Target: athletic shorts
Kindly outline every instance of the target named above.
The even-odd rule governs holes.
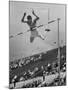
[[[38,35],[38,31],[36,29],[35,31],[31,31],[31,37],[37,37]]]
[[[34,38],[38,36],[38,31],[34,30],[36,31],[31,31],[30,42],[33,42]]]

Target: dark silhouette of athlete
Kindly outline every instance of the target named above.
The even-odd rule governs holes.
[[[31,44],[35,38],[38,37],[39,37],[43,40],[45,39],[40,36],[42,35],[39,35],[37,30],[36,29],[36,23],[39,19],[39,17],[35,14],[34,10],[32,10],[32,14],[36,17],[32,22],[32,18],[29,14],[27,17],[27,21],[24,20],[26,15],[26,13],[24,13],[24,15],[21,21],[24,23],[27,23],[29,27],[31,32],[30,40]]]

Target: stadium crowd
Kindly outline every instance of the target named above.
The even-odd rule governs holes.
[[[14,87],[16,87],[16,83],[19,82],[26,81],[24,80],[32,79],[36,77],[43,76],[43,81],[45,81],[45,76],[46,76],[58,73],[58,68],[59,68],[57,60],[54,61],[56,62],[49,63],[46,65],[41,65],[41,67],[35,67],[32,72],[29,68],[27,72],[25,70],[25,74],[24,72],[23,76],[19,76],[15,75],[11,80],[10,78],[10,84],[13,83],[14,83]],[[27,57],[22,59],[17,60],[13,62],[10,62],[10,74],[12,71],[13,70],[20,67],[24,66],[28,64],[32,61],[34,62],[38,60],[41,60],[42,58],[42,54],[43,56],[42,52],[41,54],[34,56]],[[59,82],[59,76],[53,80],[52,83],[48,83],[50,84],[46,83],[42,85],[41,86],[41,87],[48,86],[56,86],[61,85],[59,86],[66,85],[66,75],[64,78],[60,78],[60,85]],[[21,87],[22,88],[28,88],[37,87],[42,83],[41,80],[37,80],[35,81],[31,82],[33,83],[29,83]],[[59,63],[61,64],[60,67],[60,71],[62,72],[66,72],[66,62],[62,62],[64,63]],[[63,55],[61,55],[61,59],[64,60],[65,58],[65,56]]]

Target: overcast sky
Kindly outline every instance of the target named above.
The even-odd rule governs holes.
[[[38,29],[39,34],[40,34],[45,37],[45,40],[44,41],[37,37],[37,39],[36,37],[33,43],[30,43],[30,34],[31,34],[30,32],[26,33],[23,35],[17,36],[13,38],[9,39],[9,44],[10,44],[9,46],[10,50],[9,48],[10,52],[9,50],[10,54],[10,60],[12,60],[16,58],[24,57],[38,53],[42,52],[46,51],[45,52],[51,49],[58,47],[57,44],[58,43],[54,44],[54,42],[57,42],[57,21],[48,25],[46,25],[48,21],[48,19],[49,17],[49,20],[53,20],[59,18],[61,18],[60,23],[59,27],[60,25],[59,31],[60,29],[60,45],[64,45],[65,43],[65,5],[52,4],[48,4],[34,3],[28,3],[27,1],[27,3],[20,1],[21,2],[15,1],[16,2],[12,1],[10,3],[10,25],[9,23],[10,27],[9,33],[10,37],[12,35],[16,36],[15,35],[21,32],[24,32],[28,30],[29,28],[27,24],[21,23],[21,20],[25,11],[27,14],[25,18],[26,21],[27,19],[26,20],[27,15],[31,15],[34,20],[35,16],[33,16],[31,12],[33,8],[35,12],[40,18],[41,19],[37,22],[37,26],[43,24],[44,24],[44,27]],[[44,28],[50,28],[51,30],[51,31],[47,33],[48,32],[43,31],[46,29]],[[48,9],[49,11],[49,16],[48,13]]]

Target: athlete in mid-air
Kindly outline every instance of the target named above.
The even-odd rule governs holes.
[[[35,14],[34,10],[32,10],[32,14],[36,17],[32,22],[32,18],[29,14],[27,17],[27,21],[24,20],[26,15],[26,13],[24,13],[24,15],[21,21],[24,23],[27,23],[29,27],[31,32],[30,41],[32,43],[36,37],[40,37],[43,41],[45,39],[41,37],[41,34],[40,36],[36,28],[36,26],[37,28],[36,23],[39,19],[39,17]]]

